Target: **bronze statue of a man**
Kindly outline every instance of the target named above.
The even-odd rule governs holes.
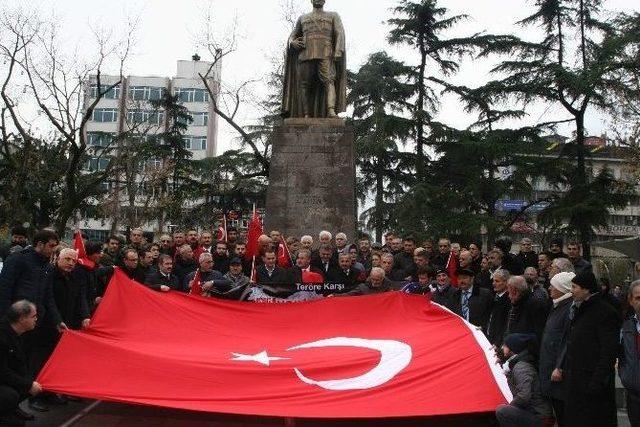
[[[323,10],[325,0],[312,0],[313,11],[300,17],[289,39],[285,65],[285,75],[283,101],[283,117],[321,118],[335,117],[346,109],[346,67],[345,34],[343,26],[338,13]]]

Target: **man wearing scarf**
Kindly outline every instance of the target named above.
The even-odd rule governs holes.
[[[546,322],[542,338],[539,365],[539,375],[542,394],[551,401],[559,427],[564,427],[564,403],[566,399],[566,384],[563,377],[564,363],[564,357],[566,350],[566,335],[569,322],[569,313],[572,303],[571,282],[576,274],[569,272],[562,272],[557,274],[552,278],[549,293],[553,301],[553,306]]]

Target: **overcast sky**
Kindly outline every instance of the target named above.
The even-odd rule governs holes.
[[[10,4],[24,4],[31,8],[39,8],[45,16],[54,13],[61,26],[67,50],[77,47],[81,53],[91,40],[89,25],[115,29],[116,36],[122,32],[123,22],[129,17],[140,16],[134,52],[124,72],[129,75],[174,76],[177,60],[190,58],[196,51],[206,60],[206,52],[197,48],[196,40],[202,33],[204,12],[211,3],[199,0],[112,0],[106,1],[84,0],[1,0]],[[256,1],[251,0],[219,1],[213,0],[212,5],[215,26],[219,34],[224,34],[236,18],[240,36],[237,51],[224,59],[222,75],[224,86],[233,87],[246,80],[264,78],[271,68],[271,58],[281,54],[283,40],[287,37],[289,30],[283,19],[282,4],[285,0]],[[383,23],[392,16],[389,10],[398,2],[392,0],[327,0],[326,9],[340,12],[347,34],[348,67],[355,71],[374,51],[387,50],[392,56],[410,63],[415,62],[415,53],[405,48],[391,47],[385,42],[389,27]],[[531,13],[532,1],[518,0],[443,0],[439,3],[455,14],[462,13],[470,15],[470,19],[458,27],[452,35],[462,35],[482,31],[493,33],[515,33],[535,37],[535,29],[524,32],[512,24]],[[479,62],[465,61],[455,81],[470,86],[476,86],[487,80],[491,63],[486,61]],[[444,99],[438,119],[455,126],[467,126],[473,118],[461,112],[460,106],[452,99]],[[562,108],[531,108],[528,122],[533,123],[557,119],[561,114]],[[629,11],[637,8],[637,0],[609,0],[604,2],[608,9]],[[219,135],[219,153],[232,146],[235,135],[228,127],[222,126]],[[592,135],[606,131],[606,123],[594,113],[586,125]],[[245,122],[255,119],[259,112],[250,105],[240,113]],[[254,100],[265,94],[263,85],[254,84],[252,90]],[[306,0],[293,0],[300,11],[310,10],[310,2]],[[571,129],[563,128],[562,133],[569,134]]]

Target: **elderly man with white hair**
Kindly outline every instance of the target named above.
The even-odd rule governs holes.
[[[575,273],[575,268],[571,261],[567,258],[555,258],[551,263],[549,271],[549,279],[553,278],[557,274],[563,272]]]
[[[215,265],[212,254],[204,252],[200,255],[198,267],[200,272],[200,279],[202,292],[202,296],[212,296],[217,292],[226,292],[231,288],[232,284],[220,271],[215,270]],[[190,290],[193,286],[197,271],[195,271],[190,273],[186,276],[182,285],[183,289]]]
[[[335,235],[336,250],[338,254],[348,254],[349,252],[349,248],[347,236],[345,233],[341,232]]]
[[[532,292],[523,276],[511,276],[507,283],[507,291],[512,305],[509,314],[505,337],[514,333],[535,334],[538,343],[540,342],[546,321],[548,312],[546,305],[541,301],[533,297]]]
[[[322,246],[324,244],[329,246],[332,242],[333,237],[331,233],[328,231],[324,230],[319,233],[319,242]]]
[[[72,275],[77,263],[78,255],[77,250],[66,248],[61,250],[56,259],[54,272],[52,278],[53,284],[52,288],[55,302],[63,321],[69,328],[74,329],[86,328],[89,324],[90,313],[87,299],[85,286]]]
[[[311,250],[311,249],[313,245],[313,237],[309,235],[305,235],[300,238],[300,245],[301,249],[304,249]]]
[[[551,285],[549,289],[549,294],[554,303],[547,320],[544,330],[541,343],[539,365],[539,376],[542,394],[551,401],[559,426],[563,426],[564,410],[564,402],[566,398],[566,389],[563,379],[564,360],[563,355],[566,350],[566,332],[570,322],[569,315],[572,302],[571,282],[576,275],[571,272],[562,272],[555,275],[551,280]]]
[[[366,283],[361,284],[356,288],[351,291],[341,295],[342,296],[354,296],[376,294],[392,291],[392,284],[385,276],[385,270],[375,266],[371,271],[370,275]]]

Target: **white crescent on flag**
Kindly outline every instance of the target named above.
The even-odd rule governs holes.
[[[358,338],[337,337],[291,347],[287,351],[303,349],[330,347],[352,347],[369,349],[378,351],[382,354],[378,365],[366,373],[360,376],[344,379],[318,381],[307,377],[297,368],[293,368],[299,379],[308,384],[317,386],[327,390],[338,391],[371,389],[383,385],[392,379],[408,366],[412,357],[412,350],[410,346],[399,341],[387,340],[373,340]]]

